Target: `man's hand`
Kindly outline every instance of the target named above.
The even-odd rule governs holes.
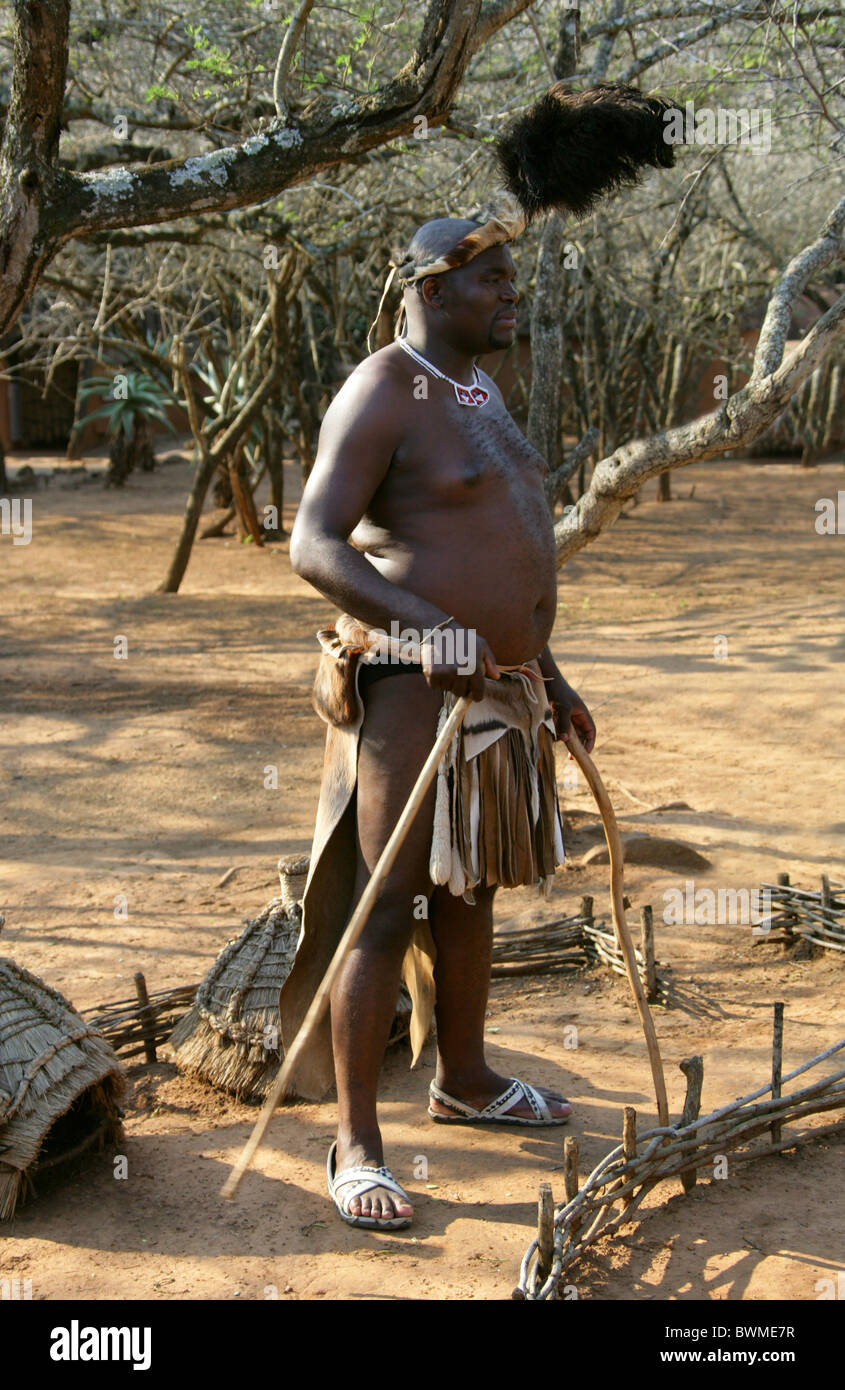
[[[483,698],[485,677],[499,679],[500,673],[489,645],[473,630],[456,625],[439,631],[422,644],[420,658],[426,680],[433,689],[452,691],[458,697],[469,695],[478,702]]]
[[[596,738],[596,728],[588,709],[577,693],[563,678],[558,672],[553,682],[549,685],[547,693],[552,709],[558,738],[567,741],[569,725],[573,726],[588,754],[592,752]]]

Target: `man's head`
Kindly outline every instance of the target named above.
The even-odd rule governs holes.
[[[474,236],[483,224],[476,220],[440,218],[426,223],[413,236],[405,262],[398,269],[400,284],[404,283],[404,303],[409,329],[424,328],[458,351],[473,356],[506,348],[512,342],[516,324],[515,310],[519,297],[514,284],[515,272],[511,251],[504,242],[489,247],[453,268],[413,279],[418,269],[449,255],[465,238]]]

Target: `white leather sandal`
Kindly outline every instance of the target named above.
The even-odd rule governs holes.
[[[348,1168],[336,1174],[336,1141],[329,1150],[327,1162],[327,1173],[328,1189],[340,1216],[347,1224],[368,1229],[387,1230],[397,1230],[411,1226],[413,1217],[395,1217],[388,1219],[381,1219],[369,1216],[351,1214],[347,1207],[353,1199],[377,1188],[386,1188],[410,1204],[408,1195],[385,1166],[379,1167],[364,1165]],[[337,1189],[348,1186],[349,1190],[340,1195]]]
[[[456,1112],[452,1117],[435,1112],[429,1105],[429,1115],[436,1123],[459,1124],[493,1123],[527,1127],[553,1126],[568,1123],[569,1116],[556,1117],[552,1115],[546,1100],[538,1090],[522,1080],[512,1078],[507,1088],[496,1098],[481,1110],[444,1093],[432,1080],[429,1090],[430,1100],[436,1100]],[[508,1111],[523,1100],[527,1101],[533,1112],[534,1118],[510,1115]],[[561,1098],[563,1104],[569,1103]]]

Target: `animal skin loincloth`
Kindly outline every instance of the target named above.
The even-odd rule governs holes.
[[[472,889],[480,884],[505,886],[538,885],[546,892],[564,853],[555,777],[555,724],[536,661],[494,680],[486,679],[484,700],[472,703],[438,770],[430,865],[431,881],[474,903]],[[364,702],[359,687],[363,671],[385,674],[385,668],[368,665],[377,652],[368,630],[345,616],[317,635],[323,649],[313,693],[314,706],[327,725],[324,767],[298,948],[292,970],[280,993],[281,1031],[286,1050],[291,1044],[348,922],[356,870],[355,801],[359,736],[364,716]],[[417,921],[403,964],[403,976],[412,1000],[411,1041],[414,1065],[428,1035],[433,1014],[435,948],[428,921]],[[330,1022],[326,1017],[296,1073],[296,1094],[321,1099],[334,1083]],[[441,728],[456,697],[446,692],[437,727]]]

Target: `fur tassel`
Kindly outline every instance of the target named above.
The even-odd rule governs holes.
[[[558,83],[513,123],[497,144],[498,160],[509,192],[515,196],[529,219],[552,208],[584,217],[604,195],[636,181],[645,167],[673,167],[675,147],[666,140],[668,112],[675,110],[674,103],[621,84],[601,84],[577,93]]]

